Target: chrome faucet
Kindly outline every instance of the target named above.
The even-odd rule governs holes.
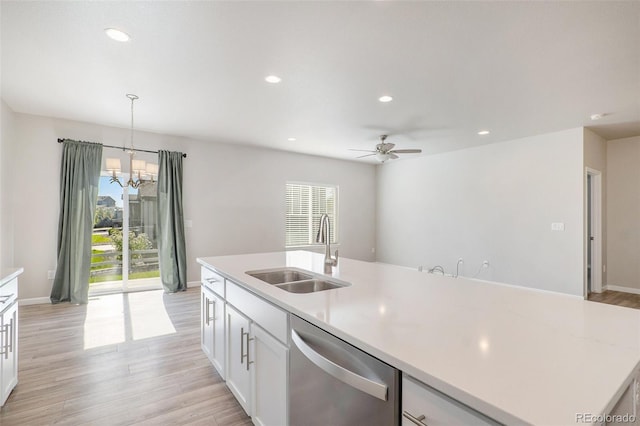
[[[338,250],[336,250],[334,259],[331,255],[330,238],[331,240],[330,223],[329,217],[327,214],[323,214],[320,218],[319,227],[318,233],[316,238],[316,242],[321,244],[325,244],[324,274],[332,274],[332,266],[337,266],[338,262]]]

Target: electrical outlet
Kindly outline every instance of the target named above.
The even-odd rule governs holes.
[[[48,271],[47,272],[47,278],[48,280],[52,280],[55,279],[55,270],[50,270]]]
[[[483,269],[484,268],[488,268],[490,265],[490,264],[488,260],[484,260],[482,264]]]
[[[463,258],[461,257],[460,257],[457,262],[459,264],[463,264],[464,262]]]

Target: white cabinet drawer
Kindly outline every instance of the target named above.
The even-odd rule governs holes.
[[[232,305],[282,342],[286,344],[288,335],[287,331],[288,325],[288,314],[284,311],[232,282],[227,279],[226,296],[227,302]]]
[[[432,388],[417,381],[409,376],[403,374],[402,381],[402,426],[427,425],[431,426],[454,425],[493,425],[497,424],[490,419]]]
[[[215,272],[205,267],[201,267],[201,281],[202,285],[210,289],[220,296],[224,298],[225,296],[225,281],[223,277]]]

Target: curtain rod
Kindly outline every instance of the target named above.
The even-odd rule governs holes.
[[[131,148],[120,147],[116,146],[107,145],[103,145],[103,147],[109,148],[120,149],[123,151],[131,150]],[[157,151],[138,149],[135,148],[132,150],[138,152],[153,153],[157,154],[159,152]],[[58,138],[57,141],[58,143],[62,143],[65,139]],[[187,154],[183,152],[182,156],[183,158],[187,158]]]

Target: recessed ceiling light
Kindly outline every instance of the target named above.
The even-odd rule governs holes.
[[[590,116],[590,119],[595,121],[600,119],[603,118],[604,114],[600,113],[595,113]]]
[[[481,130],[480,132],[479,130],[477,134],[482,136],[490,134],[490,131],[486,130]]]
[[[271,83],[275,84],[281,82],[281,78],[277,76],[273,75],[268,75],[270,76],[265,77],[265,81]]]
[[[293,142],[297,140],[295,137],[289,137],[287,140],[291,142]]]
[[[379,97],[379,101],[384,103],[391,102],[393,99],[393,97],[388,95],[386,95]]]
[[[116,41],[122,42],[126,42],[130,40],[130,36],[126,33],[120,30],[113,28],[107,28],[104,30],[107,36]]]

